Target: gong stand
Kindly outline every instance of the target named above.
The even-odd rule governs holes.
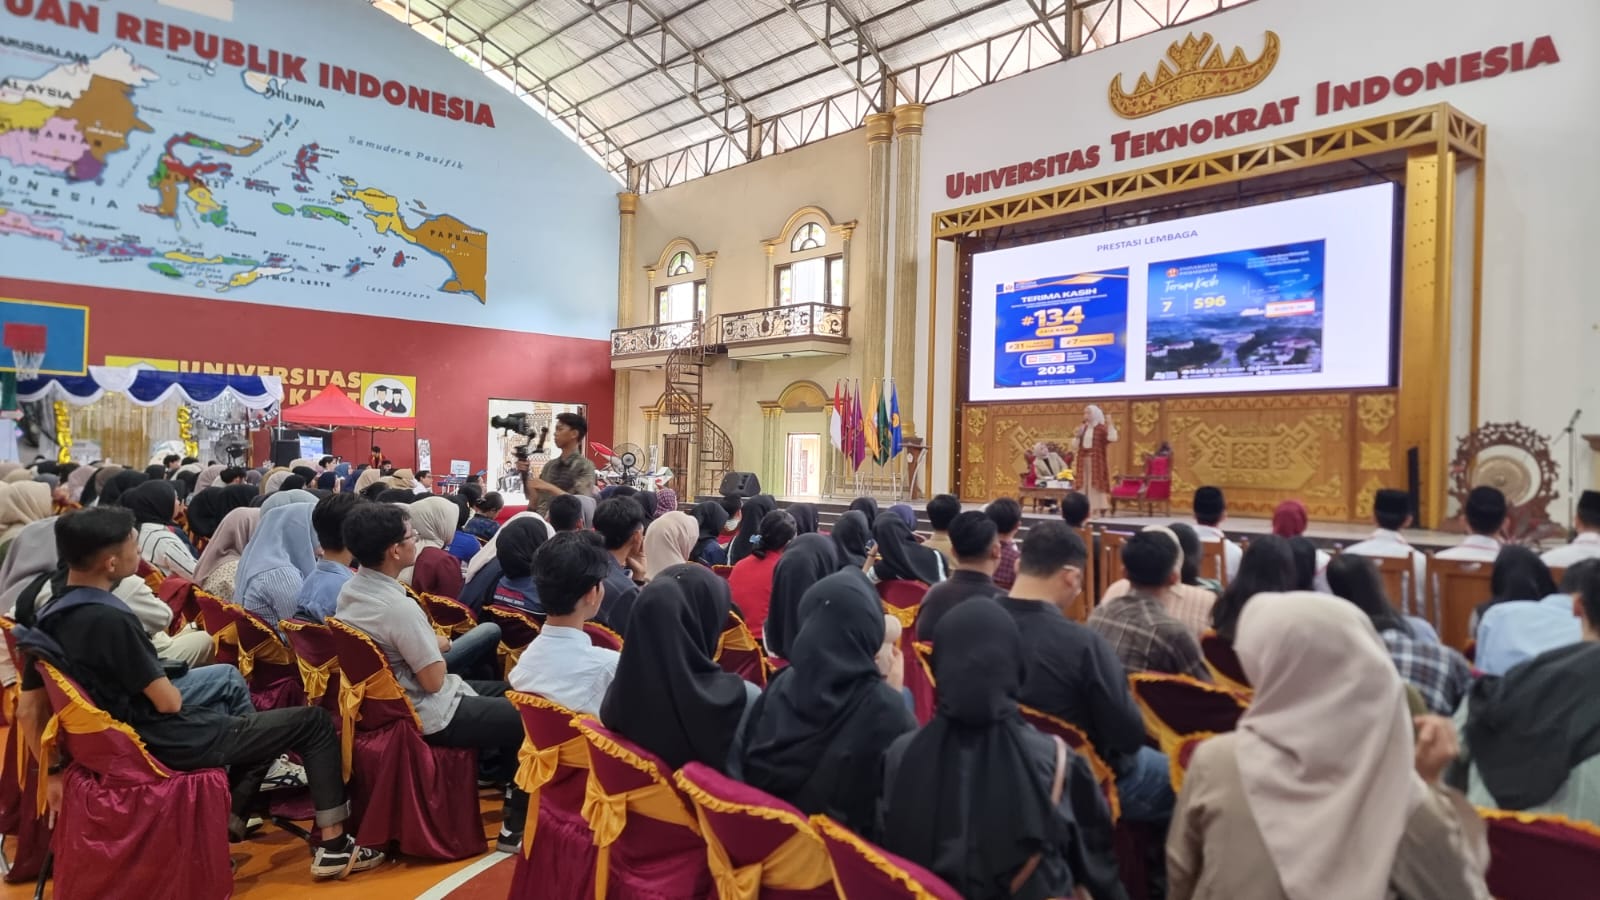
[[[1460,438],[1450,469],[1449,496],[1456,501],[1457,515],[1439,525],[1442,530],[1466,531],[1464,509],[1468,495],[1474,487],[1493,486],[1506,494],[1508,503],[1507,538],[1513,542],[1533,543],[1561,532],[1550,519],[1548,505],[1559,496],[1557,489],[1559,467],[1551,453],[1548,439],[1533,429],[1519,422],[1485,423]]]

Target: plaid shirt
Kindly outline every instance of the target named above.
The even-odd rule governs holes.
[[[1431,713],[1448,716],[1452,715],[1469,688],[1472,680],[1471,668],[1463,656],[1453,649],[1439,644],[1410,637],[1395,629],[1385,629],[1381,636],[1403,680],[1418,689]]]
[[[1088,625],[1110,644],[1129,674],[1145,671],[1186,675],[1209,682],[1211,675],[1203,659],[1197,640],[1185,625],[1168,613],[1159,600],[1148,594],[1136,591],[1101,604],[1089,617]]]
[[[992,578],[995,585],[1006,590],[1012,587],[1016,578],[1017,565],[1021,553],[1012,540],[1005,540],[1001,544],[999,561]]]

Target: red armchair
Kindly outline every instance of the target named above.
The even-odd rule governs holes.
[[[1164,454],[1155,454],[1146,459],[1143,476],[1117,475],[1110,493],[1112,513],[1116,514],[1119,503],[1143,509],[1146,515],[1156,515],[1155,510],[1159,505],[1163,515],[1170,515],[1171,487],[1171,456]]]

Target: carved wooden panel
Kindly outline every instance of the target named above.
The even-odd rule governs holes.
[[[1381,487],[1405,487],[1395,416],[1397,395],[1392,391],[1355,394],[1317,393],[1101,401],[1100,405],[1120,431],[1120,440],[1109,448],[1112,472],[1139,472],[1142,460],[1164,441],[1172,445],[1175,508],[1182,509],[1196,487],[1213,484],[1225,490],[1232,515],[1267,518],[1281,500],[1293,498],[1305,502],[1312,518],[1327,521],[1370,521],[1373,495]],[[1023,450],[1039,440],[1069,441],[1082,418],[1084,402],[962,405],[962,457],[958,465],[958,491],[964,501],[981,502],[1016,490],[1024,467]]]

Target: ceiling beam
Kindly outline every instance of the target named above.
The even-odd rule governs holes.
[[[846,77],[873,109],[881,109],[881,100],[869,91],[858,76],[847,67],[834,50],[830,42],[831,35],[826,37],[815,29],[803,16],[794,0],[783,0],[785,8],[813,40],[815,46],[821,49],[837,70]],[[828,0],[824,3],[825,17],[824,30],[831,29],[831,15],[838,14],[847,22],[857,41],[857,60],[858,67],[863,51],[869,51],[880,63],[880,68],[886,68],[881,61],[882,57],[861,30],[858,23],[841,7]]]

